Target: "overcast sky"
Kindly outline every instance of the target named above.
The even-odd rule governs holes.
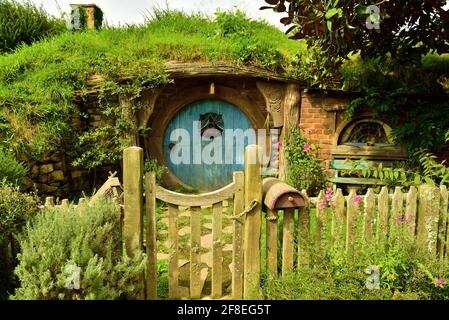
[[[143,16],[146,11],[158,6],[163,8],[168,5],[169,8],[182,10],[186,12],[203,12],[211,16],[217,9],[224,10],[229,10],[237,7],[248,14],[251,18],[259,18],[267,21],[271,24],[279,27],[283,26],[278,22],[282,15],[277,14],[270,10],[265,10],[261,11],[258,9],[266,3],[262,0],[87,0],[31,0],[34,4],[42,5],[46,11],[53,15],[59,15],[59,10],[66,12],[70,12],[70,4],[80,3],[81,4],[94,3],[102,9],[109,25],[116,25],[130,23],[139,23],[143,22]]]

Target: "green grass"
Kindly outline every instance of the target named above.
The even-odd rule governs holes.
[[[99,73],[105,77],[104,87],[116,93],[126,90],[137,95],[143,87],[152,87],[162,85],[170,81],[162,69],[165,62],[173,61],[186,62],[226,62],[237,65],[256,66],[288,75],[291,69],[290,60],[304,47],[302,43],[288,39],[281,31],[262,22],[248,19],[241,13],[220,13],[215,20],[199,15],[187,15],[181,12],[168,11],[158,13],[155,19],[138,26],[132,26],[117,28],[107,28],[100,31],[69,32],[22,47],[9,54],[0,55],[0,132],[1,144],[13,150],[24,150],[36,157],[46,151],[64,148],[76,158],[76,150],[72,150],[77,141],[71,123],[71,117],[78,112],[72,103],[77,91],[85,92],[87,76]],[[131,75],[136,78],[127,88],[119,87],[116,79],[124,75]]]

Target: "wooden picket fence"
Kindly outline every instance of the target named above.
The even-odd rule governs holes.
[[[278,276],[278,263],[281,262],[282,276],[294,270],[295,244],[297,241],[296,268],[308,265],[310,261],[309,251],[312,243],[324,252],[338,247],[350,254],[360,246],[369,246],[375,241],[379,242],[386,239],[401,227],[405,228],[404,242],[410,239],[437,256],[441,259],[449,259],[448,204],[448,191],[445,185],[440,187],[423,185],[418,188],[410,187],[407,193],[401,192],[401,187],[396,187],[393,194],[389,194],[387,188],[383,187],[379,194],[374,193],[373,189],[369,189],[364,196],[358,196],[352,191],[348,196],[344,196],[340,188],[331,198],[326,198],[325,192],[321,191],[318,197],[310,198],[307,206],[297,211],[297,233],[294,232],[294,220],[295,210],[290,209],[277,212],[268,211],[266,232],[267,246],[267,271],[274,276]],[[282,237],[282,257],[278,259],[278,242]],[[283,218],[283,224],[278,235],[278,218],[281,214]],[[311,209],[315,209],[314,219],[311,219]]]
[[[257,159],[257,146],[248,146],[245,150],[245,171],[234,173],[234,181],[229,185],[214,192],[196,195],[187,195],[173,192],[156,185],[153,172],[143,175],[143,149],[136,147],[125,148],[123,177],[124,203],[123,239],[128,255],[132,256],[136,251],[143,249],[145,239],[148,262],[146,275],[141,277],[146,286],[139,299],[157,299],[156,198],[161,200],[168,205],[169,283],[169,299],[179,299],[178,282],[179,271],[178,256],[178,225],[179,207],[190,207],[190,256],[189,299],[204,298],[199,284],[201,275],[200,268],[201,232],[200,207],[212,205],[212,288],[210,298],[245,299],[259,297],[260,289],[261,257],[262,250],[266,250],[266,269],[271,276],[285,275],[310,263],[311,243],[314,250],[326,251],[341,248],[351,257],[356,248],[385,240],[394,235],[397,230],[407,230],[403,241],[414,241],[442,259],[449,258],[448,207],[448,192],[445,186],[437,187],[424,184],[418,188],[412,187],[404,194],[398,186],[391,195],[384,186],[378,195],[370,188],[364,196],[356,195],[353,191],[346,197],[339,188],[331,197],[322,190],[318,197],[306,198],[305,207],[277,210],[266,210],[266,247],[261,247],[262,219],[262,182],[259,162],[251,163],[247,159]],[[234,198],[232,295],[223,297],[222,278],[222,201]],[[143,210],[145,205],[146,230],[143,230]]]

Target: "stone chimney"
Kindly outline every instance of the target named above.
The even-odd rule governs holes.
[[[86,14],[86,28],[90,30],[94,30],[95,28],[95,15],[94,13],[96,8],[100,9],[94,4],[70,4],[72,10],[76,8],[82,8],[85,10]]]

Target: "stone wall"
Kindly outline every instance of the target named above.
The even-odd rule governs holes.
[[[52,196],[61,198],[71,198],[83,192],[89,193],[96,188],[98,189],[107,179],[109,171],[115,171],[119,168],[107,167],[91,171],[81,168],[76,168],[71,165],[71,161],[63,153],[59,152],[44,153],[38,160],[19,154],[19,160],[24,162],[28,168],[28,175],[24,180],[22,188],[26,191],[32,191],[41,196]],[[98,127],[106,120],[102,114],[95,97],[90,95],[85,102],[76,104],[81,113],[87,114],[87,117],[83,117],[78,114],[74,116],[72,123],[75,129],[80,131],[89,128]]]
[[[70,178],[65,159],[61,152],[55,152],[51,153],[46,153],[38,160],[33,160],[29,158],[23,157],[20,160],[24,161],[27,165],[29,170],[28,175],[24,181],[23,186],[27,191],[36,191],[40,194],[49,195],[53,195],[57,197],[65,197],[70,191],[70,186],[69,182]]]

